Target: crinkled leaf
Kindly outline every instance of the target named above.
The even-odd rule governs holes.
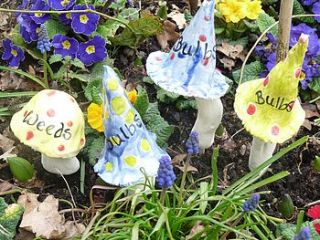
[[[7,160],[12,174],[18,181],[25,182],[31,179],[34,175],[35,170],[34,169],[33,165],[28,161],[26,159],[19,157],[9,157]]]
[[[130,21],[128,25],[133,29],[134,33],[129,29],[125,28],[122,33],[121,33],[114,38],[110,39],[113,44],[123,46],[127,46],[133,48],[135,47],[146,38],[153,36],[162,31],[162,24],[159,18],[155,16],[142,12],[141,14],[141,18],[134,20]]]
[[[125,6],[125,5],[127,1],[125,0],[115,0],[117,1],[113,1],[111,5],[109,7],[110,9],[114,9],[118,11],[126,7]]]
[[[288,240],[292,240],[296,234],[296,226],[295,224],[285,223],[283,224],[279,224],[277,227],[277,236],[282,237],[281,239]],[[316,240],[320,240],[320,238],[313,226],[314,225],[310,222],[307,221],[302,224],[302,227],[309,227],[311,231],[311,239]]]
[[[194,108],[192,109],[197,109],[196,101],[193,99],[179,98],[176,103],[176,107],[180,110],[184,110]]]
[[[180,95],[175,93],[169,92],[161,88],[157,90],[157,98],[160,102],[169,103],[175,102],[179,97]]]
[[[259,61],[255,61],[245,66],[243,73],[243,76],[242,83],[248,81],[253,80],[259,78],[259,75],[265,70],[265,66]],[[236,82],[239,82],[240,78],[241,69],[239,69],[233,72],[233,77]]]
[[[86,69],[85,65],[82,63],[84,62],[82,62],[77,58],[74,59],[70,61],[71,65],[72,65],[83,70]]]
[[[306,12],[303,7],[298,0],[294,0],[293,5],[293,14],[295,15],[306,14]],[[302,21],[303,22],[310,23],[314,23],[315,21],[316,20],[312,17],[303,17],[298,19]]]
[[[98,80],[93,80],[89,82],[85,88],[84,92],[85,96],[89,101],[99,104],[103,103],[102,102],[101,95],[100,97],[102,87],[101,80],[97,79]]]
[[[57,72],[54,73],[54,80],[60,80],[64,79],[66,69],[65,65],[62,65]]]
[[[51,39],[55,36],[53,35],[60,34],[65,35],[67,33],[67,29],[66,28],[63,24],[58,21],[53,19],[49,19],[49,20],[45,22],[45,26],[49,37]]]
[[[135,20],[139,18],[139,13],[138,9],[134,8],[126,8],[122,10],[118,15],[121,19],[125,19],[131,21],[131,20]]]
[[[160,147],[164,147],[166,145],[169,138],[173,132],[173,126],[169,125],[168,122],[163,119],[158,109],[158,105],[156,101],[155,103],[150,103],[148,108],[144,116],[143,120],[146,124],[147,129],[156,134],[157,136],[157,142]]]
[[[100,136],[97,136],[91,141],[90,142],[88,146],[87,145],[88,151],[88,160],[91,165],[95,165],[96,163],[96,162],[100,156],[102,151],[104,147],[104,139],[103,135],[98,135]]]
[[[62,56],[60,54],[55,54],[50,57],[49,62],[51,64],[55,63],[60,62],[63,60]]]
[[[139,86],[137,87],[138,93],[137,99],[134,105],[135,109],[139,112],[140,116],[143,118],[149,106],[149,100],[147,92],[143,87]]]
[[[269,27],[273,24],[275,23],[275,19],[267,14],[267,13],[264,12],[260,14],[256,22],[257,22],[257,24],[261,33],[263,32]],[[278,27],[276,26],[269,31],[270,32],[275,36],[278,34]]]
[[[99,35],[108,40],[110,38],[114,37],[116,33],[120,26],[124,25],[117,21],[109,19],[105,22],[101,24],[98,26],[96,31]]]
[[[309,83],[309,88],[316,92],[320,94],[320,78],[314,78],[310,84]]]

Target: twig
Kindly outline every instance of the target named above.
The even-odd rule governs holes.
[[[79,208],[73,208],[69,209],[64,209],[58,212],[61,214],[67,213],[70,212],[78,212],[87,213],[87,210]]]

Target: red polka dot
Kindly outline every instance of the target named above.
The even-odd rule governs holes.
[[[175,54],[173,53],[170,54],[170,58],[172,61],[175,57]]]
[[[59,145],[58,148],[59,151],[64,151],[65,150],[65,146],[63,145]]]
[[[269,76],[268,76],[264,79],[263,84],[265,86],[267,86],[269,82]]]
[[[23,115],[25,118],[27,116],[28,112],[29,111],[25,111]]]
[[[299,68],[295,70],[295,77],[298,78],[300,77],[301,73],[302,73],[301,68]]]
[[[207,38],[206,36],[202,34],[202,35],[199,36],[199,40],[203,42],[204,42],[208,39]]]
[[[162,61],[162,58],[160,57],[156,57],[157,62],[158,61]]]
[[[255,105],[251,103],[251,105],[250,103],[247,109],[247,114],[251,115],[255,114],[256,110],[256,106]]]
[[[206,21],[210,21],[211,19],[211,17],[209,16],[205,16],[204,19]]]
[[[67,124],[68,127],[72,127],[73,126],[73,122],[72,121],[68,121]]]
[[[50,90],[47,94],[48,96],[52,96],[57,92],[53,90],[51,92]]]
[[[28,131],[26,135],[26,140],[29,140],[33,138],[34,136],[33,132],[32,131]]]
[[[84,143],[85,142],[83,138],[80,139],[80,144],[83,145]]]
[[[50,117],[54,117],[55,115],[55,111],[52,109],[50,109],[47,111],[47,115]]]
[[[202,60],[202,63],[205,67],[209,62],[209,58],[206,58]]]
[[[280,130],[278,126],[273,126],[271,129],[271,131],[272,135],[276,136],[280,134],[279,133]]]

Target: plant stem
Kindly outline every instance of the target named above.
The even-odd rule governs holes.
[[[163,206],[164,204],[165,198],[167,189],[165,188],[163,188],[160,195],[160,201]]]
[[[77,10],[59,11],[55,11],[51,10],[47,11],[43,10],[42,11],[36,10],[22,10],[10,9],[0,8],[0,12],[22,13],[45,13],[52,14],[50,13],[57,14],[78,13],[94,13],[106,18],[112,20],[116,21],[122,24],[128,28],[134,35],[136,35],[134,31],[131,26],[129,26],[126,22],[122,20],[97,11],[89,8],[84,10]]]
[[[183,173],[180,186],[180,194],[178,204],[178,206],[182,206],[181,205],[183,201],[185,189],[184,189],[185,187],[187,172],[189,164],[191,157],[190,153],[189,155],[188,153],[187,158],[185,164]]]
[[[45,85],[49,87],[48,78],[48,69],[46,64],[43,65],[44,77],[44,83],[47,84]],[[47,62],[47,53],[46,50],[43,54],[43,62]]]

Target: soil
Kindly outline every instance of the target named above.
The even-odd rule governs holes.
[[[311,137],[305,145],[290,152],[272,165],[266,174],[266,177],[278,172],[285,170],[289,171],[290,175],[284,179],[269,185],[262,189],[271,191],[270,195],[265,196],[265,202],[264,206],[265,210],[272,215],[279,216],[277,209],[277,201],[285,194],[289,194],[297,208],[301,208],[310,203],[320,199],[319,183],[320,181],[320,173],[315,171],[312,167],[312,162],[317,154],[319,155],[320,143],[318,138]],[[218,161],[219,179],[219,186],[222,188],[231,184],[249,171],[247,164],[250,149],[251,137],[245,130],[238,132],[242,127],[241,122],[233,111],[234,87],[232,91],[222,98],[224,109],[224,114],[222,123],[225,129],[224,136],[216,138],[215,146],[220,146],[220,152]],[[160,104],[160,110],[164,118],[171,124],[175,126],[175,130],[170,139],[168,145],[168,152],[173,157],[184,152],[184,143],[192,127],[196,117],[196,110],[188,110],[180,111],[172,105]],[[66,183],[63,178],[46,172],[42,167],[40,161],[40,154],[35,152],[25,145],[21,144],[17,141],[17,148],[20,156],[25,158],[33,162],[37,170],[37,178],[45,184],[41,187],[35,187],[30,190],[40,194],[40,199],[49,194],[53,194],[56,198],[65,199],[71,202],[71,196],[68,190]],[[86,164],[85,187],[85,193],[81,194],[79,185],[80,179],[80,172],[66,177],[65,178],[69,185],[73,196],[78,205],[89,206],[89,193],[92,186],[96,183],[97,177],[89,164]],[[123,48],[119,50],[115,64],[129,83],[142,84],[141,80],[146,74],[143,67],[136,67],[132,62],[132,55],[128,49]],[[198,178],[207,176],[211,174],[211,159],[212,149],[208,149],[205,154],[194,157],[191,163],[198,171],[194,174],[194,178]],[[150,52],[160,49],[157,42],[151,39],[143,44],[136,52],[142,52],[146,57]],[[302,127],[298,135],[284,144],[278,145],[277,149],[281,148],[298,138],[306,135],[313,136],[319,132],[319,128],[314,126],[310,131]],[[0,170],[0,178],[16,184],[12,178],[8,167],[5,167]],[[0,134],[8,127],[10,118],[6,118],[0,125]],[[147,87],[151,100],[155,99],[155,89],[149,85]],[[104,201],[105,191],[97,191],[95,197],[100,200]],[[167,1],[171,4],[174,3],[181,8],[187,7],[183,3],[175,1]],[[14,139],[13,134],[8,137]]]

